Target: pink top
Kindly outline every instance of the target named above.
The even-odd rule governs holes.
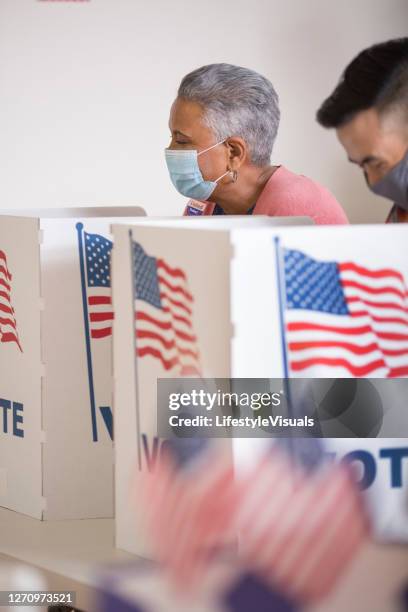
[[[279,166],[268,180],[253,210],[253,214],[273,216],[306,216],[312,218],[316,224],[348,224],[348,220],[342,207],[328,190],[314,181],[302,175],[294,174],[283,166]],[[185,208],[184,215],[212,215],[215,207],[215,203],[190,200]]]

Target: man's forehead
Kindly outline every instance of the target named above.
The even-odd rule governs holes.
[[[359,162],[368,157],[376,157],[381,158],[385,152],[389,147],[393,140],[401,138],[400,131],[395,121],[392,117],[384,116],[380,116],[375,109],[367,109],[358,113],[348,122],[337,129],[337,136],[351,160]]]
[[[337,128],[337,135],[342,144],[350,146],[361,144],[364,142],[368,145],[374,143],[382,131],[381,124],[378,114],[374,109],[370,109],[359,112],[349,121],[343,125]]]

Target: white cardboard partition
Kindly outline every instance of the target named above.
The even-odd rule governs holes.
[[[145,278],[157,275],[157,266],[163,278],[173,275],[173,284],[180,285],[192,295],[190,320],[197,338],[189,348],[198,349],[200,371],[203,377],[279,377],[283,376],[324,377],[407,375],[408,334],[406,329],[408,265],[407,252],[408,228],[401,226],[318,227],[234,227],[229,230],[203,224],[190,227],[134,227],[114,226],[115,245],[113,271],[116,318],[114,347],[116,460],[116,546],[149,557],[148,544],[137,516],[136,500],[139,474],[152,464],[159,454],[161,441],[156,439],[156,378],[180,373],[180,365],[166,369],[161,358],[150,349],[164,348],[152,338],[137,338],[135,347],[135,310],[145,316],[137,330],[147,332],[146,315],[154,315],[154,288]],[[327,446],[340,459],[356,451],[359,456],[356,462],[363,471],[371,462],[370,483],[366,496],[373,514],[377,533],[382,537],[399,540],[407,538],[406,489],[408,482],[408,440],[394,439],[332,439]],[[347,347],[323,345],[323,352],[316,356],[314,341],[332,339],[328,330],[315,328],[320,325],[372,327],[358,333],[356,342],[370,348],[356,354]],[[234,453],[239,467],[252,460],[255,452],[263,446],[258,440],[234,441]],[[289,324],[297,319],[316,326],[301,342],[289,335]],[[143,294],[148,306],[133,298],[133,242],[138,243],[139,296]],[[397,335],[402,337],[401,350],[382,340],[382,326],[397,325]],[[282,283],[295,301],[300,287],[306,300],[296,308],[282,297]],[[341,290],[347,302],[348,313],[342,311],[332,293]],[[355,303],[368,312],[351,315]],[[377,324],[381,313],[394,321]],[[148,347],[146,351],[135,360],[136,351]],[[297,265],[294,277],[289,273]],[[369,462],[360,461],[363,455]]]
[[[118,547],[140,555],[149,555],[142,528],[136,518],[134,496],[139,474],[156,460],[161,442],[154,434],[156,427],[156,382],[158,377],[179,375],[181,368],[169,366],[174,353],[171,348],[163,350],[163,344],[155,338],[139,337],[136,342],[140,356],[135,367],[135,317],[133,259],[133,243],[138,242],[138,254],[146,308],[142,308],[144,317],[139,333],[152,333],[149,317],[155,317],[155,307],[146,303],[155,299],[154,278],[158,266],[168,290],[170,285],[181,285],[181,292],[173,294],[173,307],[183,316],[189,318],[196,341],[185,341],[184,346],[190,356],[184,361],[184,374],[193,374],[199,370],[205,377],[230,377],[238,367],[234,362],[235,343],[237,338],[236,322],[233,318],[233,295],[244,301],[251,298],[246,293],[245,285],[233,286],[235,259],[234,228],[242,227],[243,236],[247,232],[255,239],[250,243],[255,255],[258,247],[255,233],[277,225],[310,224],[309,219],[236,218],[223,217],[216,219],[204,218],[159,221],[162,227],[152,227],[152,220],[141,221],[136,228],[114,225],[113,280],[114,307],[117,314],[114,330],[115,422],[115,457],[116,541]],[[187,291],[193,296],[193,302],[180,307],[177,303]],[[266,330],[263,326],[257,339],[261,344]],[[169,301],[163,298],[162,307],[169,307]],[[259,261],[253,273],[258,277]],[[193,352],[200,354],[195,358],[190,357]]]
[[[122,218],[127,222],[145,213],[141,208],[112,209],[108,218],[104,209],[81,209],[58,211],[11,211],[0,218],[0,505],[39,519],[113,517],[112,382],[112,308],[110,290],[110,252],[112,247],[110,228],[113,221]]]
[[[249,231],[236,230],[232,233],[236,257],[233,264],[234,286],[246,287],[232,303],[232,316],[235,332],[233,347],[233,376],[238,377],[278,377],[287,374],[291,377],[364,377],[379,378],[394,377],[393,387],[381,395],[385,412],[384,429],[393,410],[399,410],[398,418],[402,420],[406,401],[408,369],[408,226],[385,226],[323,227]],[[337,438],[325,440],[325,448],[340,460],[352,460],[362,480],[366,481],[364,492],[376,536],[381,540],[408,542],[408,438],[359,438]],[[279,242],[280,270],[283,281],[293,266],[297,265],[296,272],[289,282],[292,298],[302,299],[292,281],[298,281],[298,289],[309,287],[302,298],[314,302],[320,293],[326,313],[308,308],[292,308],[279,299],[276,258],[276,237]],[[253,449],[251,442],[242,441],[236,461],[241,465],[250,460]],[[338,281],[342,286],[349,314],[335,314],[336,308],[341,310],[340,297],[334,297]],[[286,373],[282,350],[282,327],[285,328],[285,343],[288,366]],[[312,325],[311,330],[288,331],[290,324]],[[337,267],[331,278],[326,276],[320,264]],[[360,345],[363,350],[350,349],[350,344]],[[280,306],[283,314],[284,326],[279,319]],[[342,327],[350,329],[347,334],[339,333]],[[311,345],[320,342],[327,343],[316,348]],[[405,416],[404,432],[408,426],[408,416]],[[285,252],[288,258],[286,271],[284,266]],[[309,282],[317,277],[321,278],[319,282]],[[361,328],[357,333],[348,333],[354,329]],[[309,289],[315,284],[315,293]]]

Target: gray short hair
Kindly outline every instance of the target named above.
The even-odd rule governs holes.
[[[243,67],[222,63],[203,66],[186,75],[182,80],[178,90],[179,97],[197,102],[203,107],[206,124],[214,133],[217,140],[222,140],[231,136],[238,136],[244,139],[248,146],[250,155],[250,159],[253,164],[259,166],[268,165],[279,126],[280,114],[278,96],[272,84],[267,78],[252,70]]]

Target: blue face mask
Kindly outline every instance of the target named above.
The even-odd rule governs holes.
[[[193,149],[186,150],[170,149],[165,149],[165,156],[168,169],[172,183],[179,192],[186,197],[198,200],[207,200],[215,189],[219,180],[232,172],[228,171],[213,181],[205,181],[201,173],[198,163],[198,156],[223,143],[225,140],[211,146],[199,153]]]

